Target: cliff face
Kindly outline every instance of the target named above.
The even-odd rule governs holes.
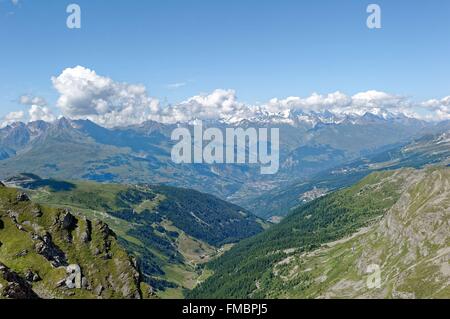
[[[422,170],[403,170],[394,172],[393,176],[402,176],[401,195],[380,221],[362,230],[350,237],[324,246],[319,250],[300,256],[293,255],[286,263],[277,265],[276,269],[287,276],[278,276],[279,280],[287,283],[299,276],[307,278],[311,285],[305,290],[290,289],[283,294],[288,297],[352,298],[449,298],[450,292],[450,168],[433,168]]]
[[[35,204],[24,194],[14,189],[0,186],[0,298],[140,298],[148,296],[150,288],[140,282],[141,275],[135,263],[119,245],[114,234],[107,225],[102,222],[79,217],[67,210],[51,208]]]
[[[258,236],[234,247],[220,258],[208,265],[215,273],[190,293],[193,298],[215,297],[296,298],[450,298],[450,168],[442,166],[419,170],[405,169],[374,173],[353,186],[325,196],[300,207],[280,223]]]
[[[374,288],[366,287],[348,292],[350,296],[377,298],[449,298],[450,292],[450,168],[421,170],[406,170],[400,173],[408,176],[401,196],[394,206],[390,209],[384,218],[365,235],[357,237],[349,242],[354,250],[356,263],[353,268],[356,273],[364,274],[371,265],[380,265],[380,285]],[[344,278],[330,289],[331,295],[336,295],[334,288],[341,286],[344,282],[352,283]]]

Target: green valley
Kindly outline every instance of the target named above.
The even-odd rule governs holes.
[[[183,298],[183,289],[192,289],[205,275],[198,266],[220,254],[238,241],[261,232],[268,224],[241,208],[218,199],[213,196],[190,190],[156,185],[133,185],[105,184],[83,181],[60,181],[49,179],[42,179],[32,174],[21,174],[5,181],[8,185],[18,187],[27,191],[33,200],[39,203],[61,208],[70,208],[77,216],[84,216],[105,222],[119,235],[119,241],[126,250],[137,258],[139,266],[144,276],[144,280],[162,297],[172,297]]]

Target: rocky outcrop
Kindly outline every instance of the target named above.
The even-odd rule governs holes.
[[[25,193],[21,192],[23,193],[19,193],[17,196],[17,201],[21,202],[25,202],[30,201],[30,200],[29,196]]]
[[[37,282],[41,280],[41,278],[38,273],[33,272],[33,270],[29,269],[28,269],[25,274],[24,278],[29,282]]]
[[[65,209],[58,214],[55,219],[52,228],[56,230],[57,231],[61,231],[67,242],[71,243],[73,239],[73,235],[72,232],[77,228],[78,220],[68,209]]]
[[[25,231],[25,228],[20,224],[18,220],[19,220],[20,214],[17,212],[12,210],[8,210],[7,212],[7,216],[8,215],[15,226],[16,228],[22,231]]]
[[[5,287],[0,288],[0,295],[5,298],[12,299],[37,299],[38,297],[36,293],[32,290],[32,286],[23,278],[15,272],[10,270],[7,266],[0,262],[0,276],[6,283]]]
[[[400,182],[396,184],[396,190],[400,190],[400,196],[379,220],[374,220],[370,225],[347,237],[327,244],[316,250],[305,253],[293,253],[286,259],[284,264],[279,263],[274,270],[278,271],[282,269],[287,276],[278,276],[278,282],[289,287],[275,294],[271,290],[271,296],[303,298],[336,298],[415,299],[448,299],[450,295],[450,222],[450,167],[432,167],[422,170],[406,169],[384,173],[386,177],[374,187],[379,187],[391,178],[400,177]],[[295,282],[308,283],[300,288],[294,285]]]
[[[83,230],[81,232],[80,238],[82,243],[85,244],[91,242],[92,238],[92,222],[89,220],[85,218],[84,221],[85,221],[85,225]]]
[[[35,234],[32,235],[32,238],[35,243],[35,251],[44,257],[51,263],[53,267],[59,267],[68,265],[66,257],[63,251],[53,243],[51,234],[47,232],[44,236],[40,236]]]
[[[62,229],[70,232],[74,230],[76,228],[78,220],[67,210],[66,210],[64,215],[62,219],[62,226],[61,224]]]
[[[0,298],[16,298],[20,299],[45,298],[142,298],[141,285],[147,286],[141,282],[141,274],[124,249],[119,245],[115,233],[103,222],[95,220],[91,221],[66,209],[60,209],[38,206],[15,190],[7,188],[0,192],[0,202],[2,206],[0,213],[0,260],[6,263],[12,260],[9,268],[0,263]]]
[[[96,247],[94,251],[96,255],[101,255],[103,259],[111,259],[112,255],[110,251],[111,250],[111,246],[112,240],[116,240],[116,236],[114,232],[110,229],[108,225],[101,221],[95,221],[94,226],[95,231],[99,233],[101,236],[101,245]]]

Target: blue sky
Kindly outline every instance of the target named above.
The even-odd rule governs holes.
[[[254,103],[276,97],[307,96],[314,92],[325,93],[340,91],[349,94],[370,90],[377,90],[412,97],[418,100],[441,98],[450,94],[450,0],[415,1],[397,0],[393,1],[327,0],[304,1],[234,0],[113,0],[21,0],[15,5],[9,0],[0,0],[0,116],[24,108],[16,100],[23,94],[42,96],[54,107],[58,96],[51,82],[51,76],[58,76],[66,68],[81,65],[119,82],[138,83],[145,85],[150,96],[171,102],[181,101],[191,96],[219,88],[236,90],[239,100]],[[82,10],[82,29],[70,31],[66,26],[66,6],[73,2],[79,4]],[[371,3],[380,4],[382,11],[382,30],[369,30],[366,26],[366,6]]]

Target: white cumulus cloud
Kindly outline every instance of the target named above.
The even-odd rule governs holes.
[[[272,98],[269,102],[265,107],[268,111],[275,112],[281,112],[288,109],[291,110],[301,110],[306,112],[310,111],[319,112],[326,110],[332,110],[345,107],[351,105],[351,98],[342,93],[339,91],[325,95],[322,95],[314,92],[311,96],[304,98],[293,96],[284,99]]]
[[[270,100],[268,104],[265,106],[268,111],[276,113],[288,110],[300,110],[306,112],[319,112],[328,111],[339,114],[354,114],[361,115],[368,112],[378,113],[382,110],[394,113],[403,113],[413,106],[405,97],[393,95],[383,92],[371,90],[371,91],[362,92],[349,96],[339,91],[324,95],[316,93],[304,98],[292,96],[285,99],[281,99],[275,98]]]
[[[349,114],[362,115],[367,112],[380,115],[402,114],[412,117],[430,120],[450,119],[450,97],[422,102],[415,102],[406,97],[374,90],[348,95],[338,91],[327,94],[314,93],[306,97],[292,96],[285,98],[274,98],[265,103],[247,104],[239,101],[235,91],[230,89],[217,89],[209,93],[204,93],[188,98],[184,101],[166,106],[161,105],[158,100],[150,96],[144,85],[119,82],[82,66],[64,69],[61,74],[52,78],[53,86],[59,94],[56,105],[62,115],[74,119],[89,119],[103,126],[112,127],[134,125],[150,120],[166,123],[191,122],[195,120],[224,120],[230,122],[238,122],[243,119],[254,119],[260,116],[274,115],[289,122],[291,111],[301,111],[305,113],[330,111],[335,114]],[[14,112],[7,115],[4,119],[4,123],[10,123],[17,120],[32,121],[39,120],[52,121],[56,118],[42,97],[24,95],[19,98],[19,103],[32,106],[26,113]],[[172,86],[180,87],[181,83]]]
[[[146,89],[143,85],[117,82],[110,78],[99,75],[94,71],[81,66],[66,69],[58,76],[52,78],[53,85],[60,95],[58,99],[57,104],[64,116],[77,119],[89,119],[102,125],[110,127],[139,124],[147,120],[151,120],[168,123],[186,122],[199,119],[204,120],[212,120],[230,117],[239,114],[244,116],[249,112],[249,108],[238,101],[234,90],[217,89],[210,93],[198,95],[176,104],[165,107],[162,107],[158,100],[149,96]]]
[[[433,117],[438,120],[450,120],[450,96],[448,96],[441,99],[433,99],[426,101],[422,103],[422,106],[432,112],[432,117]]]
[[[143,85],[122,83],[114,81],[110,78],[99,75],[94,71],[81,66],[77,66],[73,68],[67,68],[58,76],[52,78],[53,85],[60,95],[57,104],[61,111],[64,115],[73,118],[87,118],[106,126],[120,126],[140,123],[156,116],[160,110],[159,107],[159,101],[148,96],[146,89]]]
[[[1,128],[16,122],[23,121],[25,117],[25,112],[23,111],[14,111],[16,112],[11,112],[9,113],[5,116],[4,117],[0,125]]]
[[[29,119],[30,122],[41,120],[43,121],[50,122],[54,121],[56,118],[53,114],[51,110],[47,107],[46,106],[32,105],[28,111]]]
[[[51,109],[46,106],[32,105],[27,111],[21,111],[11,112],[4,116],[1,122],[0,127],[4,127],[13,123],[18,122],[30,122],[42,120],[42,121],[51,122],[57,119],[51,110]]]
[[[210,120],[225,119],[234,116],[244,116],[250,112],[249,108],[242,103],[237,101],[237,97],[234,90],[229,90],[217,89],[210,93],[194,96],[178,104],[172,106],[162,112],[162,119],[166,122],[186,122],[199,119],[202,120]]]
[[[4,127],[11,124],[15,122],[30,122],[42,120],[48,122],[55,121],[56,117],[48,106],[46,101],[43,97],[28,95],[23,95],[18,98],[18,103],[26,106],[30,106],[28,111],[20,111],[12,112],[3,117],[1,122],[0,127]]]

